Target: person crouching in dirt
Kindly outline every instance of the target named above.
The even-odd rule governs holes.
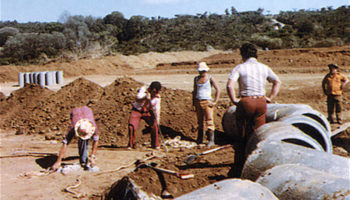
[[[240,51],[243,62],[235,67],[232,70],[227,83],[227,92],[233,104],[237,106],[236,111],[236,122],[239,135],[234,142],[235,155],[233,175],[235,177],[240,177],[245,160],[245,152],[246,144],[251,133],[266,123],[266,119],[267,103],[270,103],[273,98],[278,94],[281,82],[277,75],[266,65],[257,61],[257,48],[252,44],[246,43],[241,46]],[[272,84],[271,92],[268,98],[265,95],[265,90],[266,80]],[[235,83],[239,83],[239,98],[236,97],[235,88]]]
[[[80,107],[74,108],[71,112],[71,125],[69,130],[67,134],[62,142],[63,144],[60,150],[57,160],[51,168],[52,170],[56,171],[61,166],[61,162],[67,148],[67,145],[70,143],[74,136],[78,136],[78,147],[79,157],[80,163],[83,168],[87,170],[91,167],[94,167],[95,163],[95,157],[97,150],[99,137],[97,128],[95,120],[93,114],[92,110],[86,106],[82,106],[84,107]],[[91,154],[88,157],[88,144],[91,137],[93,141]]]
[[[192,95],[193,105],[196,111],[197,116],[198,128],[197,144],[203,144],[204,126],[206,123],[207,129],[206,134],[208,141],[208,146],[212,146],[216,143],[214,142],[215,138],[215,127],[213,115],[213,111],[216,104],[219,98],[220,94],[220,90],[214,78],[208,74],[209,68],[205,62],[200,62],[197,69],[199,75],[194,78],[194,82]],[[215,99],[216,100],[212,101],[212,85],[216,90]]]
[[[333,116],[334,111],[335,109],[336,119],[338,124],[342,124],[341,114],[342,106],[342,96],[343,90],[345,86],[349,81],[344,75],[338,72],[338,68],[340,68],[335,64],[330,64],[328,66],[329,68],[329,72],[324,78],[322,82],[322,88],[324,93],[327,97],[327,103],[328,121],[333,124],[334,123]]]
[[[129,149],[134,148],[135,150],[136,138],[136,132],[139,126],[140,121],[142,119],[152,128],[151,133],[151,147],[155,149],[159,149],[160,148],[158,131],[159,133],[160,111],[160,107],[161,99],[159,93],[162,87],[160,82],[154,80],[149,87],[143,86],[138,90],[138,94],[136,96],[136,100],[133,104],[132,110],[130,116],[128,128],[129,134],[129,142],[128,147]]]

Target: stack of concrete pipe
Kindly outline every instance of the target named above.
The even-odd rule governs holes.
[[[245,163],[241,178],[254,181],[268,188],[280,199],[350,199],[350,159],[332,154],[331,129],[329,124],[324,116],[307,105],[297,104],[269,104],[267,108],[267,123],[253,133],[248,141],[246,152],[247,159]],[[237,136],[237,127],[235,123],[236,115],[236,107],[234,106],[227,110],[223,118],[223,126],[225,131],[234,141]]]
[[[46,86],[52,86],[58,84],[63,84],[63,71],[46,71],[42,72],[19,72],[18,75],[18,79],[19,87],[22,87],[26,84],[37,84],[43,87]]]

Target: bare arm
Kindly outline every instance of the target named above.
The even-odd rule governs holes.
[[[236,96],[234,86],[235,88],[235,84],[233,80],[231,79],[229,79],[226,86],[227,92],[229,97],[231,101],[234,105],[238,105],[239,100]]]
[[[195,103],[195,98],[197,93],[196,78],[194,78],[193,84],[192,99],[192,104],[194,107]]]
[[[63,156],[64,157],[66,150],[67,146],[68,145],[64,143],[61,148],[57,159],[56,161],[51,168],[55,171],[60,167]]]
[[[92,151],[89,157],[89,162],[91,163],[92,167],[95,165],[95,161],[96,157],[95,157],[97,150],[98,145],[98,141],[93,140]]]
[[[216,89],[215,99],[213,103],[216,104],[220,96],[220,90],[214,78],[212,76],[211,79],[210,78],[212,86]]]
[[[277,80],[273,81],[273,86],[272,86],[270,95],[267,99],[266,97],[267,102],[271,102],[273,98],[274,99],[277,95],[278,93],[280,88],[281,82],[280,80]]]
[[[95,156],[97,151],[98,144],[98,140],[96,141],[93,140],[92,150],[91,155]]]

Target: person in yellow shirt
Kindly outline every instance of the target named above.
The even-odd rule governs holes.
[[[341,115],[342,105],[342,98],[343,90],[345,86],[349,81],[347,77],[346,77],[338,71],[339,67],[335,64],[329,64],[328,66],[330,71],[324,78],[322,82],[322,88],[324,93],[327,97],[327,105],[328,119],[330,123],[335,123],[333,119],[333,117],[334,109],[336,115],[337,123],[340,124],[342,123]]]

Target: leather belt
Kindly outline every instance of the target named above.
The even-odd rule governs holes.
[[[266,97],[264,96],[244,96],[241,98],[245,98],[258,99]]]

